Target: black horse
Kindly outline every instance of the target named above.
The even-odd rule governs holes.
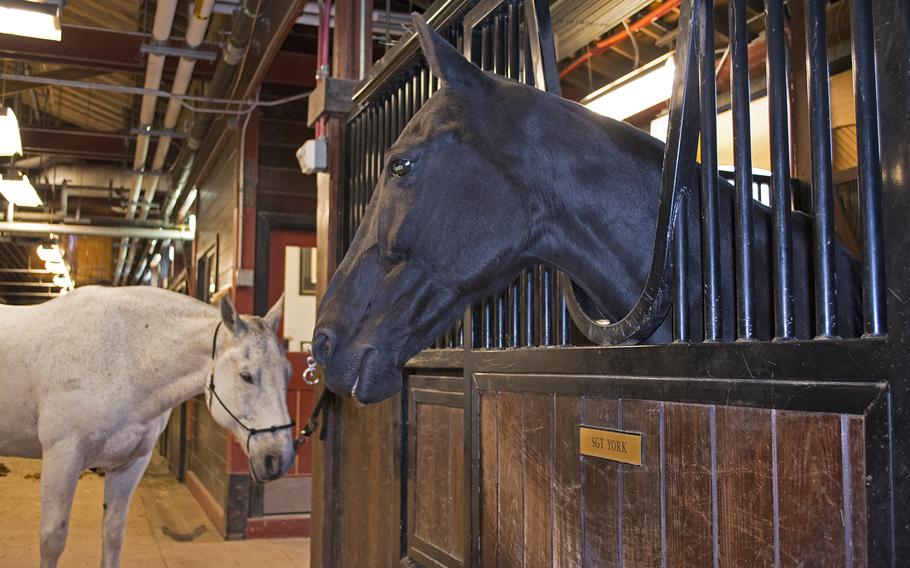
[[[513,81],[482,72],[428,26],[420,16],[413,17],[425,58],[444,85],[415,115],[386,154],[385,168],[349,251],[331,281],[318,313],[313,354],[326,370],[327,385],[334,391],[367,402],[379,401],[401,390],[403,365],[455,321],[472,301],[506,287],[518,270],[535,263],[551,264],[571,276],[605,318],[617,322],[636,302],[646,279],[651,256],[656,223],[664,144],[633,127],[596,114],[575,103]],[[733,190],[723,183],[720,196],[723,330],[724,339],[734,340]],[[757,313],[770,314],[769,208],[754,203],[754,237]],[[843,292],[838,297],[842,332],[849,337],[858,331],[857,262],[839,245],[836,254],[837,281]],[[792,213],[794,273],[811,273],[811,221],[804,214]],[[798,277],[794,292],[797,337],[810,338],[812,322],[811,279]],[[701,260],[698,230],[690,231],[689,265],[690,313],[700,313]],[[684,222],[697,228],[700,204],[694,191]],[[758,338],[770,339],[769,317],[758,317]],[[659,343],[670,340],[669,325],[662,326],[648,341]]]

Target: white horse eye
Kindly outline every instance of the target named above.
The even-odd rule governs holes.
[[[399,157],[392,160],[389,165],[389,169],[393,177],[400,178],[409,173],[413,166],[413,162],[407,158]]]
[[[245,382],[249,384],[253,384],[253,379],[250,373],[246,372],[242,372],[241,371],[240,376]]]

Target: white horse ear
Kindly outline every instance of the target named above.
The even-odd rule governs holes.
[[[484,78],[483,72],[470,62],[438,33],[429,26],[423,16],[412,12],[411,17],[417,33],[423,53],[433,73],[449,86],[456,87],[468,85],[471,81]]]
[[[283,292],[281,296],[278,300],[269,310],[263,318],[276,334],[282,319],[285,299],[285,295]]]
[[[246,332],[246,324],[240,318],[233,303],[227,295],[221,298],[220,307],[221,314],[223,325],[238,337],[242,335]]]

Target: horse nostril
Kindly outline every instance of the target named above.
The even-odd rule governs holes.
[[[280,458],[272,454],[270,454],[265,456],[265,466],[266,472],[268,476],[273,477],[277,476],[280,472]]]
[[[313,355],[319,363],[325,364],[331,355],[334,344],[334,334],[328,329],[321,329],[316,332],[313,344]]]

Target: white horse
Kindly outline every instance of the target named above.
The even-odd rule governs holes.
[[[65,544],[73,495],[80,472],[88,468],[106,469],[103,527],[102,567],[118,568],[130,500],[174,405],[204,392],[214,419],[244,442],[254,479],[266,482],[280,477],[292,465],[295,453],[292,428],[285,398],[291,369],[276,334],[284,302],[280,300],[264,318],[239,316],[230,300],[222,300],[220,310],[187,296],[151,287],[114,288],[88,287],[35,307],[0,306],[0,455],[42,459],[40,548],[42,568],[54,568]]]

